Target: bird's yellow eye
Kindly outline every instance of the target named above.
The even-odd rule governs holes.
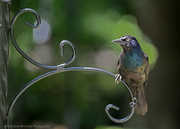
[[[126,41],[129,41],[129,38],[126,38]]]

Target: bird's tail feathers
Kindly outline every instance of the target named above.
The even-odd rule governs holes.
[[[148,110],[148,108],[145,96],[144,86],[142,86],[139,91],[137,95],[137,100],[136,113],[140,115],[145,115]]]

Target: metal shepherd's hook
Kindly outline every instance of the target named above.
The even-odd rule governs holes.
[[[36,26],[26,21],[26,24],[31,27],[34,28],[38,28],[41,22],[41,20],[37,12],[31,9],[28,8],[20,10],[17,14],[16,14],[12,20],[11,25],[10,35],[11,35],[12,42],[19,53],[27,60],[31,63],[41,68],[53,70],[37,77],[22,87],[17,93],[12,100],[7,110],[6,117],[6,125],[8,126],[10,122],[9,117],[16,102],[21,95],[30,87],[35,83],[49,76],[60,73],[70,71],[79,71],[98,72],[107,75],[111,77],[116,78],[115,74],[112,73],[108,71],[102,69],[89,67],[65,67],[68,65],[73,62],[76,56],[76,51],[74,45],[70,42],[66,40],[63,40],[60,44],[59,46],[60,50],[60,55],[62,56],[64,55],[64,51],[63,47],[65,44],[69,45],[72,51],[72,55],[70,59],[66,62],[58,65],[50,66],[38,63],[23,52],[18,45],[15,39],[14,34],[14,25],[17,19],[22,13],[29,12],[35,15],[37,22]],[[136,99],[133,95],[128,85],[122,80],[120,81],[125,85],[129,92],[132,100],[129,104],[130,108],[130,112],[126,117],[121,119],[117,119],[111,116],[109,112],[109,111],[111,108],[117,110],[121,109],[120,108],[112,104],[107,105],[105,109],[106,112],[109,117],[113,122],[118,123],[123,123],[129,120],[132,116],[133,115],[137,104]]]

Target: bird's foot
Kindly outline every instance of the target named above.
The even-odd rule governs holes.
[[[129,103],[129,106],[132,107],[136,107],[137,103],[137,98],[135,97],[131,100],[133,101]]]
[[[115,84],[117,84],[122,80],[122,76],[120,74],[116,74],[115,77]]]

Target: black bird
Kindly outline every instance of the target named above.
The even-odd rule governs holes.
[[[118,61],[118,65],[117,69],[119,73],[119,74],[116,75],[115,83],[118,83],[121,79],[127,83],[131,90],[133,94],[137,99],[136,113],[141,115],[145,115],[148,110],[147,104],[146,101],[144,88],[147,83],[149,71],[149,61],[148,57],[143,51],[140,46],[140,45],[135,37],[127,35],[120,38],[112,41],[113,42],[118,43],[123,49],[120,54]]]

